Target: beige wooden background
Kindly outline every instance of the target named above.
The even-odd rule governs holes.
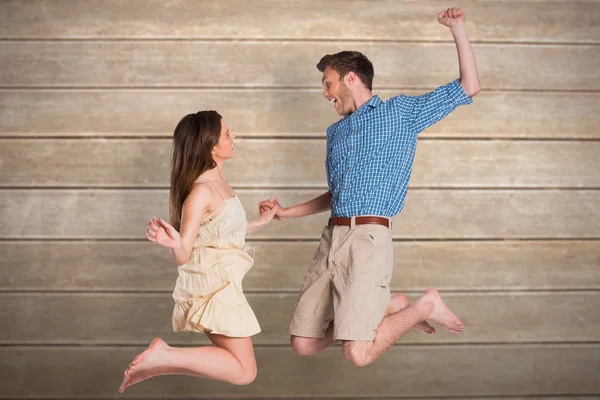
[[[420,94],[457,77],[456,53],[449,31],[436,23],[436,13],[453,3],[434,1],[226,1],[0,0],[0,203],[0,398],[95,399],[120,397],[137,398],[470,398],[564,397],[597,398],[600,394],[600,3],[596,1],[462,1],[478,62],[483,90],[472,106],[464,107],[421,135],[405,211],[395,219],[396,259],[393,288],[414,297],[430,285],[438,288],[469,329],[458,338],[441,332],[431,337],[412,331],[376,363],[361,370],[348,365],[336,347],[308,359],[293,355],[286,331],[297,293],[327,214],[274,224],[248,238],[259,245],[255,266],[244,281],[248,297],[264,329],[255,339],[260,376],[246,388],[185,377],[161,377],[130,388],[123,397],[116,394],[126,364],[157,335],[174,345],[207,344],[200,335],[171,333],[170,316],[176,270],[163,249],[144,240],[146,221],[154,215],[167,216],[170,136],[182,115],[202,109],[218,109],[237,136],[238,155],[226,171],[252,219],[258,200],[276,194],[288,206],[324,191],[324,129],[338,117],[320,94],[320,74],[314,66],[322,55],[344,49],[363,50],[375,64],[375,92],[385,98],[401,93]]]

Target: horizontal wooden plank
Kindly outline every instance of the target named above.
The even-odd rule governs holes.
[[[124,3],[113,0],[99,4],[91,0],[31,1],[5,0],[0,18],[0,38],[191,38],[210,39],[214,38],[323,39],[398,40],[449,40],[448,31],[436,23],[436,14],[449,6],[442,1],[405,1],[400,5],[393,1],[353,1],[351,8],[342,0],[289,2],[283,4],[266,0],[253,1],[250,9],[243,0],[229,1],[229,7],[222,7],[218,1],[189,2],[185,1],[132,1]],[[600,11],[598,1],[560,1],[544,2],[541,14],[539,1],[498,1],[482,3],[475,0],[464,0],[460,5],[466,12],[471,39],[478,41],[544,42],[564,42],[597,43],[600,36],[596,17]]]
[[[322,75],[315,67],[321,56],[351,48],[366,54],[375,66],[374,89],[391,88],[433,88],[458,77],[455,44],[331,42],[265,42],[261,41],[217,42],[162,41],[158,42],[119,41],[115,42],[90,42],[0,41],[0,87],[201,87],[295,87],[313,88],[320,85]],[[485,89],[554,90],[600,90],[600,47],[587,45],[512,45],[482,44],[473,45],[480,71],[479,75]],[[201,54],[202,63],[196,62]],[[528,68],[535,63],[536,68]]]
[[[566,187],[571,188],[600,187],[600,142],[528,141],[453,140],[421,140],[418,145],[411,182],[411,187],[506,187]],[[4,167],[0,172],[0,186],[19,187],[61,186],[110,187],[169,187],[171,139],[84,139],[0,139],[0,156]],[[246,140],[242,138],[235,141],[237,156],[226,164],[226,175],[231,177],[230,183],[235,186],[252,187],[326,187],[324,164],[326,143],[324,139],[256,139]],[[52,168],[40,168],[41,164]]]
[[[23,344],[128,344],[143,345],[158,336],[170,343],[181,345],[192,345],[199,342],[209,343],[203,334],[191,333],[176,333],[172,331],[171,315],[174,303],[170,294],[61,294],[5,293],[0,295],[0,304],[4,311],[0,316],[0,324],[5,327],[0,334],[0,345]],[[588,292],[568,293],[560,292],[530,293],[507,293],[442,294],[446,303],[468,328],[463,335],[453,335],[439,327],[433,336],[414,330],[408,333],[398,342],[403,344],[422,343],[500,343],[586,342],[600,341],[600,292]],[[261,324],[262,332],[253,340],[255,344],[274,345],[287,345],[289,341],[288,327],[298,295],[294,294],[247,294],[247,298]],[[416,294],[408,297],[411,302],[419,298]]]
[[[580,290],[600,289],[600,241],[466,241],[394,242],[395,262],[391,286],[394,291],[423,290],[432,286],[442,290],[475,291],[504,290]],[[0,271],[0,290],[113,291],[172,290],[177,272],[165,248],[148,242],[0,241]],[[245,291],[298,291],[319,242],[273,242],[251,241],[252,246],[262,246],[256,251],[254,267],[244,280]]]
[[[339,119],[329,104],[322,98],[320,90],[289,89],[155,90],[28,90],[4,89],[0,92],[0,135],[39,136],[121,135],[136,136],[160,135],[170,137],[177,123],[185,114],[204,109],[217,109],[234,132],[267,136],[310,135],[323,137],[326,127]],[[475,104],[459,108],[442,121],[427,130],[425,134],[441,136],[552,138],[600,138],[600,132],[597,128],[600,124],[600,93],[523,92],[483,92],[475,98]],[[384,99],[399,94],[398,90],[377,91]],[[410,95],[422,94],[424,91],[402,91]]]
[[[597,378],[597,369],[600,364],[600,346],[596,345],[464,346],[395,347],[389,351],[373,365],[367,368],[355,368],[345,361],[337,347],[311,357],[298,357],[288,348],[257,348],[258,378],[249,386],[235,386],[225,383],[188,377],[162,376],[131,387],[122,397],[165,398],[192,397],[196,398],[235,397],[258,397],[262,398],[301,397],[306,398],[376,396],[380,398],[401,394],[406,397],[438,396],[533,395],[600,395],[600,382]],[[122,378],[122,372],[142,347],[125,348],[71,347],[2,347],[0,351],[0,370],[2,378],[0,397],[20,398],[25,397],[48,398],[114,396]]]
[[[394,237],[406,239],[436,239],[547,238],[600,238],[600,190],[421,190],[410,190],[403,212],[394,218]],[[0,190],[0,239],[122,238],[143,239],[148,220],[154,215],[167,217],[168,190],[8,190]],[[322,213],[308,217],[281,222],[277,221],[250,236],[256,239],[318,239],[330,213]],[[237,191],[251,221],[257,213],[257,203],[275,195],[284,207],[308,201],[324,192],[316,190],[255,190],[245,189]]]

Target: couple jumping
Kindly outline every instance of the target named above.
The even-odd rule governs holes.
[[[240,201],[222,173],[224,163],[234,155],[234,134],[216,111],[203,111],[185,116],[174,130],[170,193],[170,223],[153,217],[147,229],[147,239],[169,248],[179,273],[173,295],[176,304],[173,313],[173,330],[204,332],[214,345],[191,348],[170,347],[159,337],[126,368],[119,392],[134,384],[157,375],[178,374],[221,380],[238,385],[250,384],[256,377],[257,369],[251,337],[260,332],[260,326],[242,291],[242,279],[254,263],[245,243],[246,234],[266,225],[273,220],[300,217],[331,210],[331,218],[323,231],[317,252],[305,278],[289,328],[293,350],[300,355],[312,355],[339,341],[345,358],[354,365],[363,366],[373,362],[411,328],[416,327],[428,333],[435,332],[428,320],[454,333],[463,332],[464,326],[446,306],[435,289],[429,289],[411,306],[402,294],[391,295],[389,286],[393,268],[392,218],[402,210],[412,169],[418,134],[444,117],[460,105],[470,104],[480,88],[475,58],[465,29],[465,17],[460,9],[452,8],[438,13],[438,21],[451,29],[458,52],[460,78],[421,96],[397,96],[384,101],[372,94],[373,66],[363,54],[351,50],[324,56],[316,66],[322,73],[323,94],[342,118],[327,129],[326,169],[329,191],[307,202],[286,209],[273,198],[259,203],[260,218],[249,223]]]

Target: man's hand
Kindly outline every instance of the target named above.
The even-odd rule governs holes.
[[[438,14],[438,22],[443,25],[449,27],[455,42],[457,48],[460,76],[460,81],[461,85],[468,97],[472,97],[476,95],[480,92],[480,85],[477,67],[472,47],[468,38],[465,22],[465,15],[460,8],[449,8]]]
[[[458,24],[464,24],[465,20],[465,16],[463,12],[460,8],[449,8],[439,13],[438,14],[438,21],[439,23],[452,29],[452,28]]]
[[[286,219],[283,216],[283,212],[287,209],[279,205],[277,198],[272,198],[261,201],[258,206],[259,210],[259,215],[264,215],[262,214],[267,213],[277,206],[277,210],[274,215],[273,219],[280,220]]]

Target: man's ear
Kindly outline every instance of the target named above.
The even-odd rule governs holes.
[[[344,79],[345,79],[347,85],[350,86],[356,83],[357,79],[357,75],[353,72],[352,71],[347,73]]]

